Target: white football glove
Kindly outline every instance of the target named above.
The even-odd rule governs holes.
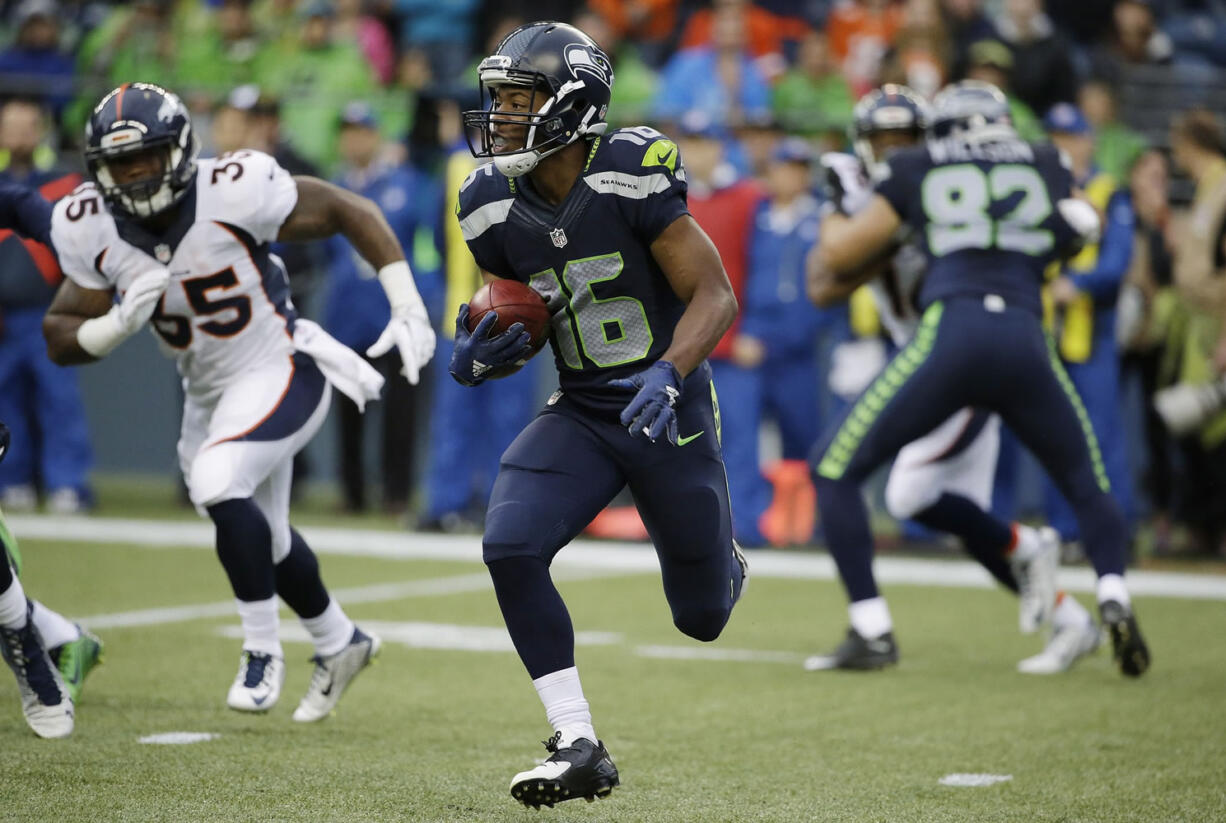
[[[101,358],[108,354],[124,340],[140,329],[152,316],[170,280],[170,271],[162,266],[148,271],[135,278],[123,294],[119,303],[115,304],[105,315],[87,320],[78,328],[77,339],[81,348],[95,357]]]
[[[1226,376],[1212,383],[1198,384],[1180,383],[1156,392],[1153,401],[1155,408],[1172,434],[1182,436],[1194,433],[1226,405]]]
[[[419,382],[421,370],[428,364],[435,350],[436,338],[423,302],[416,288],[407,262],[399,261],[380,268],[378,277],[386,292],[392,309],[389,323],[374,344],[367,349],[366,355],[373,359],[388,353],[394,345],[399,352],[403,365],[401,372],[412,386]]]
[[[855,214],[866,206],[873,193],[873,187],[866,175],[859,159],[852,155],[839,152],[829,152],[821,155],[820,162],[826,172],[826,185],[835,204],[842,213],[850,216]]]

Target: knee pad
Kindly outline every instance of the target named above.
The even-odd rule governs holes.
[[[689,637],[704,642],[711,642],[718,638],[727,622],[731,613],[730,608],[696,607],[673,611],[673,621],[676,628]]]
[[[483,560],[487,565],[494,561],[512,557],[537,557],[548,563],[559,548],[560,539],[566,525],[561,522],[554,527],[542,532],[541,525],[532,521],[530,508],[513,501],[492,507],[488,512],[483,540]]]
[[[198,510],[203,510],[215,504],[229,499],[250,497],[252,488],[241,489],[237,480],[236,462],[232,444],[222,443],[201,450],[194,458],[186,478],[189,497]]]
[[[884,494],[887,509],[891,516],[899,520],[910,519],[936,502],[942,493],[940,486],[930,482],[926,483],[922,475],[911,472],[898,472],[892,471],[888,479]]]

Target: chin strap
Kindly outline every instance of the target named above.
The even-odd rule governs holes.
[[[498,171],[508,178],[516,178],[531,171],[545,158],[559,151],[574,142],[564,143],[550,148],[544,151],[531,150],[509,155],[494,157],[494,164]]]

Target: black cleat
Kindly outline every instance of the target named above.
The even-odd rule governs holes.
[[[849,628],[844,640],[832,654],[812,656],[804,660],[804,668],[808,671],[815,671],[835,669],[854,670],[876,670],[897,663],[899,659],[899,650],[891,631],[876,638],[868,639],[858,634],[854,628]]]
[[[1130,608],[1114,600],[1108,600],[1099,604],[1102,625],[1110,631],[1113,647],[1113,655],[1123,674],[1132,677],[1138,677],[1150,667],[1150,654],[1135,617]]]
[[[537,809],[543,806],[552,807],[558,802],[582,797],[589,802],[606,797],[619,785],[618,771],[602,742],[595,743],[585,738],[577,738],[565,747],[559,747],[561,732],[543,743],[551,755],[544,763],[531,770],[517,774],[511,781],[510,790],[514,800]]]

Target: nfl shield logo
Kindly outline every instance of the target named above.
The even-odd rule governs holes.
[[[170,261],[171,257],[171,251],[168,245],[164,244],[158,244],[155,248],[155,255],[158,261],[162,263],[166,263]]]
[[[567,245],[568,240],[563,229],[559,227],[554,229],[550,232],[550,237],[555,247],[561,248]]]

